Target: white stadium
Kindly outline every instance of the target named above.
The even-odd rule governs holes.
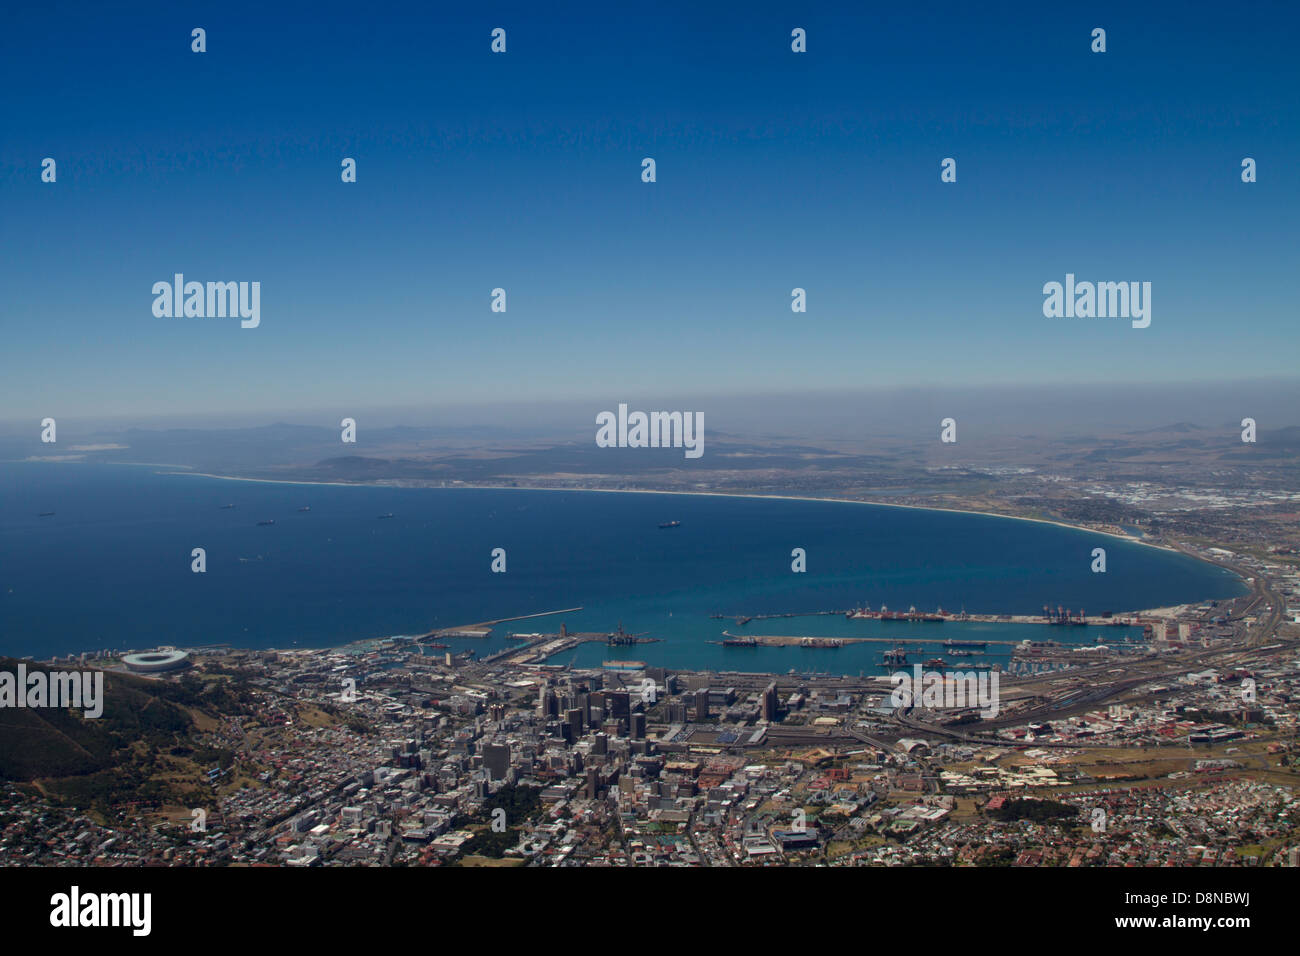
[[[136,673],[160,673],[186,668],[190,664],[188,652],[167,647],[152,651],[125,655],[122,660],[129,670]]]

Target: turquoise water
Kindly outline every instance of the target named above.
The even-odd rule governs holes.
[[[983,613],[1037,613],[1045,603],[1101,613],[1236,596],[1246,589],[1230,572],[1186,557],[1084,531],[984,516],[844,503],[696,496],[475,489],[410,489],[245,482],[160,473],[152,467],[30,463],[0,463],[0,652],[36,656],[102,649],[226,643],[246,647],[324,646],[576,606],[584,611],[502,625],[491,639],[448,642],[484,655],[507,646],[506,631],[608,631],[619,625],[662,641],[625,649],[587,644],[555,661],[589,664],[620,657],[677,667],[749,670],[815,670],[855,673],[875,666],[885,645],[860,645],[838,649],[724,648],[711,643],[736,626],[711,614],[805,613],[860,605],[960,609]],[[851,636],[935,632],[936,638],[1095,640],[1102,629],[874,622],[815,617],[750,623],[745,632]],[[1090,573],[1091,549],[1106,547],[1108,573]],[[207,573],[191,573],[191,548],[206,548]],[[507,573],[491,573],[491,551],[506,548]],[[807,573],[791,573],[791,549],[807,552]]]
[[[1012,647],[993,644],[971,656],[954,656],[943,647],[946,640],[967,641],[1054,641],[1076,644],[1096,644],[1099,638],[1108,645],[1141,639],[1141,627],[1073,627],[1004,623],[942,623],[857,620],[820,615],[753,621],[739,628],[731,621],[713,621],[713,634],[703,646],[694,642],[686,655],[677,640],[631,647],[584,644],[554,656],[549,663],[596,667],[606,661],[635,660],[651,666],[682,667],[684,658],[692,669],[727,670],[747,672],[861,674],[893,673],[899,667],[883,665],[882,655],[894,645],[874,642],[830,648],[778,647],[723,647],[706,643],[721,640],[721,629],[737,635],[768,635],[902,639],[907,653],[907,667],[939,657],[952,669],[964,669],[977,662],[1009,664]]]

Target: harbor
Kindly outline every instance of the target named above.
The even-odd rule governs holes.
[[[958,612],[945,611],[941,606],[933,611],[920,611],[913,605],[905,611],[890,610],[884,603],[874,611],[868,603],[859,607],[842,610],[823,610],[803,612],[740,614],[711,614],[713,620],[732,620],[738,628],[752,622],[781,619],[828,616],[859,620],[923,623],[960,623],[1029,624],[1076,627],[1102,626],[1107,627],[1137,627],[1147,624],[1136,614],[1117,616],[1109,612],[1089,618],[1083,609],[1077,611],[1060,606],[1044,605],[1042,615],[1004,614],[983,614],[967,612],[964,608]]]
[[[878,643],[891,645],[910,644],[932,646],[940,642],[933,638],[873,637],[841,637],[829,638],[821,636],[807,635],[736,635],[724,630],[723,635],[726,640],[719,642],[724,646],[775,646],[836,647],[849,644]],[[989,640],[979,643],[1015,647],[1023,642],[1010,640]],[[829,641],[834,643],[817,643]]]
[[[1144,622],[1134,615],[1116,616],[1107,611],[1098,617],[1088,618],[1082,608],[1076,613],[1072,610],[1058,605],[1054,610],[1048,605],[1044,605],[1042,615],[996,615],[968,613],[964,608],[958,613],[947,612],[941,607],[932,612],[918,611],[914,605],[904,612],[890,610],[883,603],[877,611],[865,604],[861,607],[842,612],[848,619],[909,622],[954,623],[1011,623],[1087,627],[1092,626],[1121,627],[1143,626]]]

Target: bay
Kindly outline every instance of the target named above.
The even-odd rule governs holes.
[[[552,660],[588,666],[624,657],[677,668],[854,673],[876,668],[885,645],[862,644],[833,649],[721,647],[722,631],[737,625],[710,616],[808,613],[859,606],[959,610],[988,614],[1037,614],[1045,603],[1100,614],[1237,596],[1247,590],[1235,574],[1183,555],[1079,529],[981,515],[841,502],[723,496],[461,488],[433,489],[238,481],[163,472],[155,466],[24,462],[0,464],[0,653],[38,657],[92,650],[223,644],[253,648],[321,647],[579,606],[583,611],[498,625],[492,637],[447,642],[485,655],[508,646],[508,632],[610,631],[619,625],[660,642],[619,648],[589,643]],[[929,638],[991,640],[1120,640],[1120,628],[1059,628],[1022,624],[905,624],[816,616],[750,622],[744,633]],[[1091,573],[1091,549],[1106,547],[1108,572]],[[191,573],[191,549],[206,549],[207,573]],[[491,572],[492,549],[506,549],[507,573]],[[807,551],[807,573],[791,572],[791,550]]]

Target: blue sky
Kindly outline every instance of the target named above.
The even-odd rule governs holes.
[[[513,4],[359,6],[143,3],[125,9],[56,3],[8,12],[0,40],[0,316],[5,344],[0,420],[50,415],[261,412],[309,408],[586,398],[602,401],[865,386],[1222,380],[1295,375],[1300,68],[1291,48],[1300,14],[1295,4],[1044,4],[810,5],[804,4],[557,5]],[[155,318],[151,285],[178,272],[191,279],[261,281],[261,327],[243,331],[236,320]],[[1077,278],[1152,282],[1152,326],[1138,331],[1121,319],[1045,319],[1042,283]],[[341,157],[357,158],[358,183],[340,183]],[[940,183],[940,159],[957,158],[958,183]],[[190,28],[206,28],[208,52],[190,53]],[[808,53],[790,52],[791,28],[808,30]],[[790,289],[807,289],[808,313],[790,312]],[[1242,157],[1257,159],[1259,182],[1240,182]],[[507,29],[508,53],[492,55],[489,32]],[[39,181],[44,156],[58,160],[58,183]],[[658,182],[640,182],[642,157],[656,158]],[[491,289],[507,289],[507,313],[489,311]],[[1107,53],[1090,52],[1090,31],[1107,29]]]

